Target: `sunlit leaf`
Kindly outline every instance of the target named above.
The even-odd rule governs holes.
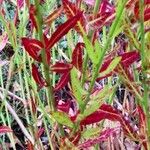
[[[65,112],[60,112],[59,111],[55,112],[51,112],[52,117],[59,123],[68,127],[73,128],[74,126],[74,124],[73,123],[67,115],[68,114],[63,113]]]
[[[73,93],[79,105],[79,107],[81,110],[83,105],[84,101],[83,103],[82,97],[85,93],[86,95],[86,93],[83,89],[81,85],[80,81],[78,77],[78,73],[77,75],[78,72],[74,67],[71,71],[71,84]]]
[[[22,43],[25,49],[29,54],[31,57],[37,61],[41,62],[42,58],[41,60],[41,54],[40,56],[41,50],[44,46],[43,45],[40,41],[39,41],[35,39],[30,39],[25,37],[23,38],[22,39]]]
[[[62,0],[63,6],[66,14],[68,18],[69,19],[76,15],[78,15],[76,14],[83,12],[79,9],[78,9],[76,5],[67,0]],[[78,21],[76,25],[74,27],[76,31],[82,35],[84,35],[86,33],[85,26],[86,25],[85,22],[85,18],[82,16]]]
[[[61,62],[58,62],[52,66],[51,67],[51,71],[59,73],[63,73],[68,72],[72,69],[73,65],[68,63],[69,64]]]
[[[46,46],[47,51],[48,50],[52,48],[56,42],[58,42],[64,35],[68,33],[68,31],[74,27],[79,19],[81,18],[82,14],[83,13],[78,13],[77,15],[69,19],[64,23],[59,26],[55,32],[54,32],[49,40],[49,41]]]
[[[37,84],[38,84],[39,88],[41,88],[46,85],[46,84],[45,80],[41,77],[40,73],[36,65],[32,64],[32,76]]]

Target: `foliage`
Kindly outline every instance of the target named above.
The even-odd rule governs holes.
[[[0,37],[0,54],[5,53],[8,43],[12,46],[13,55],[6,58],[0,56],[0,105],[0,131],[2,140],[0,140],[2,149],[8,149],[12,146],[13,149],[19,149],[16,147],[27,148],[28,150],[37,149],[86,149],[90,148],[101,149],[99,148],[108,149],[104,146],[106,142],[113,149],[117,145],[122,149],[126,144],[122,139],[130,139],[137,147],[145,149],[150,149],[150,120],[149,107],[150,90],[149,86],[150,80],[149,76],[150,70],[149,52],[150,46],[150,0],[122,0],[118,1],[100,0],[78,0],[74,1],[64,0],[59,1],[51,0],[28,0],[24,1],[20,0],[8,2],[4,0],[0,0],[0,23],[2,23]],[[20,132],[17,136],[14,124],[15,124]],[[115,127],[104,123],[108,121],[115,125]],[[124,88],[122,93],[119,88],[122,84]],[[7,67],[8,72],[4,72],[4,67]],[[7,10],[11,6],[13,10]],[[8,78],[4,82],[4,76]],[[121,94],[121,99],[117,96]],[[8,139],[10,144],[6,144]],[[118,79],[115,81],[114,76]],[[59,46],[65,44],[67,46]]]

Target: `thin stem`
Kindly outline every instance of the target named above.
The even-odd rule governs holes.
[[[48,85],[47,87],[48,95],[49,100],[48,101],[49,106],[52,110],[56,111],[55,102],[53,94],[52,81],[50,76],[51,74],[49,70],[49,65],[48,67],[47,59],[44,59],[48,57],[46,55],[46,51],[44,48],[42,51],[42,60],[44,68],[44,70],[46,81]],[[42,16],[39,5],[39,0],[35,0],[35,3],[37,11],[37,17],[36,15],[37,19],[38,31],[39,37],[41,42],[42,41],[44,45],[44,43],[42,29],[42,19],[41,15]]]
[[[86,72],[88,64],[88,60],[89,58],[87,53],[85,53],[85,58],[83,64],[82,74],[81,85],[83,86],[85,82],[86,78]],[[95,3],[94,10],[93,11],[94,17],[93,20],[96,16],[97,12],[98,12],[101,1],[102,0],[96,0]],[[92,40],[92,38],[94,33],[93,29],[92,31],[91,29],[88,35],[88,36],[90,40],[91,42]]]
[[[97,77],[99,73],[99,70],[102,64],[103,59],[106,52],[110,45],[113,38],[113,33],[114,35],[117,26],[119,22],[123,12],[124,8],[125,5],[127,0],[125,0],[123,4],[121,6],[117,14],[116,13],[116,17],[115,20],[110,29],[109,35],[106,43],[105,44],[101,54],[101,56],[98,63],[95,68],[94,75],[93,73],[91,84],[90,82],[90,87],[89,87],[87,96],[86,96],[84,105],[82,110],[82,114],[84,111],[86,106],[90,99],[90,95],[94,85]]]
[[[148,141],[147,146],[148,144],[148,150],[150,147],[150,138],[149,140],[150,136],[150,120],[149,105],[148,100],[149,102],[148,98],[149,94],[148,96],[148,85],[146,83],[146,72],[145,74],[146,66],[146,59],[147,61],[146,56],[147,58],[146,54],[145,39],[144,23],[144,0],[140,0],[139,2],[140,10],[140,23],[141,39],[141,53],[142,67],[143,81],[142,85],[143,84],[144,91],[143,98],[143,104],[144,110],[146,114],[147,120],[147,129],[148,127],[147,131]]]

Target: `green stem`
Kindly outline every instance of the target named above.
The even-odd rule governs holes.
[[[52,110],[56,111],[55,102],[53,94],[52,81],[50,76],[51,74],[49,70],[49,65],[47,63],[47,59],[45,59],[46,57],[46,51],[47,50],[43,49],[41,54],[42,56],[42,60],[44,68],[44,70],[46,81],[48,85],[47,87],[48,95],[49,100],[48,101],[49,106]],[[36,16],[37,18],[38,32],[40,40],[41,41],[43,42],[44,45],[43,35],[42,28],[42,17],[41,17],[42,15],[40,10],[39,1],[40,0],[35,0],[35,5],[37,10],[37,14]]]
[[[127,0],[124,1],[124,2],[119,9],[118,13],[116,13],[116,17],[115,20],[110,29],[109,35],[106,43],[105,44],[101,54],[101,56],[98,63],[95,68],[94,75],[93,73],[91,84],[90,82],[90,87],[89,87],[87,96],[86,96],[84,105],[82,110],[82,114],[84,111],[86,106],[90,99],[90,95],[94,85],[97,77],[99,73],[99,70],[102,64],[103,60],[104,57],[106,52],[110,45],[113,38],[113,36],[115,32],[117,26],[119,22],[123,12],[125,5]]]
[[[144,23],[144,0],[140,0],[139,2],[140,10],[140,23],[141,39],[141,53],[142,67],[143,81],[142,85],[143,84],[144,91],[143,100],[143,107],[146,114],[147,120],[147,133],[148,141],[147,146],[148,144],[148,150],[150,147],[150,138],[149,140],[150,136],[150,118],[149,107],[148,96],[149,98],[148,91],[148,85],[146,83],[146,79],[147,77],[145,72],[146,70],[146,59],[147,61],[146,56],[147,58],[146,54],[145,39]]]
[[[88,60],[89,58],[87,53],[86,52],[85,57],[83,64],[82,74],[81,85],[83,86],[85,82],[86,78],[86,72],[88,64]],[[96,15],[99,9],[99,8],[101,1],[102,0],[96,0],[93,12],[94,16],[94,19]],[[92,38],[94,33],[93,29],[92,31],[91,29],[88,35],[88,36],[90,40],[91,42],[92,40]]]

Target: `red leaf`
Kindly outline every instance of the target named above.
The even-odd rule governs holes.
[[[111,23],[115,17],[115,9],[113,5],[108,2],[110,1],[106,0],[103,0],[100,5],[99,12],[95,17],[93,14],[88,17],[90,27],[96,30],[96,29],[100,30],[104,25],[107,25]]]
[[[129,72],[128,67],[136,61],[138,61],[140,58],[140,56],[138,52],[136,51],[130,51],[132,52],[127,52],[120,55],[122,57],[121,62],[121,63],[126,74],[131,81],[133,81],[133,77],[131,73]],[[103,62],[101,69],[100,70],[100,72],[101,72],[105,71],[113,60],[113,59],[110,58]],[[97,77],[97,81],[98,81],[104,78],[111,76],[113,72],[112,72],[108,74],[106,74],[106,76],[98,78]],[[119,71],[116,67],[114,71],[118,73],[121,73],[120,70]]]
[[[82,50],[84,46],[84,44],[82,43],[78,43],[75,48],[72,54],[72,63],[78,70],[82,71]]]
[[[48,50],[52,48],[54,44],[60,40],[64,35],[68,33],[69,30],[75,26],[78,20],[82,17],[82,13],[78,13],[77,15],[71,18],[57,28],[58,29],[54,32],[49,40],[49,41],[46,46],[47,51]]]
[[[144,2],[145,6],[144,15],[144,21],[146,21],[150,20],[150,7],[149,9],[150,0],[145,0]],[[134,12],[136,19],[139,19],[140,14],[139,5],[139,1],[138,1],[135,3]],[[148,7],[147,8],[147,6],[148,6]]]
[[[139,119],[139,126],[140,130],[142,127],[143,129],[146,128],[146,116],[141,106],[139,106],[137,107]]]
[[[7,126],[0,126],[0,134],[6,133],[9,132],[14,132]]]
[[[36,83],[38,84],[39,88],[43,88],[41,87],[46,86],[46,84],[45,80],[41,77],[37,67],[36,65],[32,64],[32,75]]]
[[[68,72],[72,69],[73,65],[71,64],[67,64],[59,62],[58,62],[52,66],[51,67],[51,71],[59,73],[63,73]]]
[[[64,9],[68,19],[69,19],[78,14],[79,13],[81,13],[81,10],[78,9],[75,4],[72,3],[67,0],[64,0],[62,1]],[[82,35],[83,35],[83,32],[85,32],[86,32],[85,25],[86,25],[85,20],[86,19],[82,16],[78,21],[78,25],[77,23],[74,27],[76,31]],[[81,26],[83,29],[83,31],[82,30],[79,26]]]
[[[87,148],[99,143],[102,141],[105,141],[106,140],[111,136],[115,135],[116,133],[119,129],[117,128],[110,128],[108,129],[107,129],[101,132],[99,137],[92,139],[90,139],[86,141],[85,142],[78,145],[78,148],[81,149]]]
[[[29,17],[33,26],[37,29],[36,30],[38,29],[36,18],[36,9],[34,5],[32,4],[31,3],[29,10]]]
[[[150,20],[150,8],[146,8],[148,9],[145,9],[144,14],[144,21],[146,21]]]
[[[48,16],[45,20],[44,18],[44,23],[49,25],[50,26],[53,21],[60,16],[63,10],[63,7],[61,7],[57,8],[57,9],[53,11],[54,12],[49,15]]]
[[[124,118],[121,113],[120,113],[111,106],[112,105],[103,104],[98,110],[85,118],[85,119],[81,121],[80,125],[86,125],[95,123],[103,120],[106,119],[113,121],[119,121],[122,126],[122,129],[123,127],[125,133],[127,133],[125,134],[134,133],[133,129],[128,121],[124,119]]]
[[[66,73],[64,73],[61,77],[59,81],[56,85],[54,89],[54,91],[60,90],[62,88],[66,85],[67,85],[68,82],[70,77],[70,73],[68,72]]]
[[[30,39],[25,37],[23,38],[22,39],[22,43],[25,49],[29,54],[32,58],[40,62],[42,61],[40,53],[40,50],[44,47],[42,43],[39,41],[35,39]]]
[[[124,67],[128,68],[131,64],[138,60],[139,60],[140,56],[138,52],[136,51],[130,51],[132,52],[128,52],[121,55],[119,56],[122,56],[121,63]]]

